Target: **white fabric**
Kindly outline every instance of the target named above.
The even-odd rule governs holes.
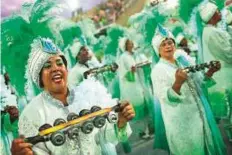
[[[91,54],[93,54],[91,60],[87,61],[88,68],[86,65],[81,64],[77,62],[75,66],[70,70],[68,77],[68,84],[71,86],[77,86],[80,82],[84,80],[84,78],[83,73],[88,70],[92,68],[98,67],[102,66],[97,59],[93,53]]]
[[[73,43],[70,48],[73,58],[76,59],[77,56],[80,51],[80,50],[83,45],[76,39],[73,41]]]
[[[1,90],[0,88],[1,100],[1,104],[0,106],[1,110],[5,110],[3,109],[7,106],[13,106],[17,107],[17,97],[13,94],[11,94],[11,90],[7,88],[7,87],[4,82],[4,78],[2,74],[0,77],[0,84],[1,84],[0,86]]]
[[[82,64],[78,63],[76,63],[76,64],[70,71],[68,77],[68,84],[71,86],[76,86],[82,81],[83,81],[84,78],[83,73],[88,70],[91,69],[86,66]]]
[[[65,108],[61,102],[53,98],[47,93],[43,92],[31,101],[25,109],[21,115],[19,119],[19,133],[25,135],[26,137],[33,136],[37,135],[39,127],[44,124],[47,123],[52,125],[57,118],[62,118],[66,120],[68,114],[72,112],[77,113],[83,109],[90,109],[93,105],[99,106],[102,108],[110,107],[116,105],[116,100],[113,100],[104,87],[98,82],[92,79],[88,79],[83,82],[73,92],[71,89],[68,99],[68,104],[70,105]],[[33,146],[33,150],[35,154],[40,155],[101,155],[101,150],[98,138],[100,133],[108,142],[110,142],[113,144],[117,144],[117,138],[112,124],[107,123],[104,127],[100,129],[94,128],[93,132],[87,135],[81,132],[77,140],[70,140],[67,136],[67,139],[64,145],[57,147],[53,145],[50,141],[45,143],[39,143]],[[127,128],[127,133],[129,136],[131,132],[130,128]]]
[[[168,0],[164,1],[164,0],[161,1],[159,0],[158,9],[159,13],[166,16],[177,16],[178,14],[178,9],[179,5],[178,0]]]
[[[214,79],[219,83],[220,87],[228,88],[232,89],[232,54],[232,37],[225,31],[219,29],[211,25],[208,25],[204,28],[203,33],[203,38],[202,36],[203,44],[203,50],[204,62],[207,62],[213,60],[220,60],[222,67],[221,65],[221,70],[214,75]]]
[[[101,67],[102,65],[98,60],[94,53],[90,50],[89,51],[89,52],[91,55],[92,56],[90,60],[87,61],[87,66],[88,64],[89,68]]]
[[[232,22],[232,14],[230,10],[226,10],[226,16],[225,14],[226,18],[226,22],[227,24],[231,24]]]
[[[218,8],[214,3],[208,2],[206,3],[204,3],[199,6],[199,12],[202,19],[206,24],[213,16]]]
[[[184,35],[180,33],[179,33],[176,38],[176,43],[179,44],[180,44],[180,42],[184,39]]]
[[[230,35],[225,31],[219,29],[210,25],[208,25],[204,28],[203,32],[203,36],[202,38],[203,44],[203,54],[204,62],[207,62],[213,60],[219,60],[221,63],[221,69],[217,72],[214,74],[214,78],[217,83],[216,85],[208,89],[209,96],[212,107],[214,110],[215,108],[216,112],[220,111],[218,109],[226,106],[228,103],[227,99],[229,94],[225,92],[227,91],[231,92],[232,90],[232,40],[231,35]],[[219,116],[226,115],[225,113],[220,113]]]
[[[8,113],[6,114],[1,114],[1,137],[0,146],[0,150],[3,155],[7,155],[11,152],[10,151],[11,144],[14,138],[13,135],[13,133],[5,128],[5,124],[6,118],[7,116],[9,122],[10,117]],[[11,90],[8,88],[7,87],[4,82],[5,81],[3,75],[0,75],[0,94],[1,98],[0,103],[0,110],[3,111],[4,111],[5,107],[8,106],[13,106],[18,107],[17,102],[17,97],[13,94],[11,94]]]
[[[144,103],[144,94],[140,80],[137,72],[135,72],[135,81],[133,82],[127,80],[125,76],[127,73],[127,72],[131,71],[131,67],[137,65],[135,64],[140,62],[136,62],[136,60],[133,55],[129,54],[128,52],[124,52],[119,58],[118,62],[119,66],[118,72],[119,78],[120,91],[121,99],[124,99],[130,101],[130,103],[134,105],[134,106],[138,106]]]
[[[230,27],[230,24],[227,28],[228,32],[232,38],[232,24]]]
[[[162,114],[166,131],[166,134],[171,154],[181,155],[185,155],[189,154],[194,155],[204,155],[204,141],[205,135],[211,135],[209,128],[205,122],[206,120],[201,118],[199,110],[197,106],[197,103],[191,92],[189,87],[186,82],[182,85],[181,90],[181,95],[177,94],[172,88],[172,86],[175,80],[175,73],[178,67],[175,65],[168,62],[161,58],[157,65],[153,67],[151,75],[153,86],[154,93],[159,100],[160,101]],[[203,122],[205,125],[205,127],[208,134],[203,132]],[[212,138],[209,142],[209,145],[212,145]],[[197,97],[200,105],[201,105],[199,97]],[[201,107],[201,111],[205,111]],[[193,90],[196,93],[195,89]]]

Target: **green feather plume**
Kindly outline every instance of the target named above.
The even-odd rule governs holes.
[[[2,48],[1,52],[2,60],[2,66],[4,66],[9,75],[11,79],[11,83],[16,89],[19,96],[25,95],[26,94],[24,89],[26,81],[25,76],[25,67],[27,64],[28,57],[30,52],[30,45],[35,38],[39,36],[44,37],[50,37],[56,41],[56,38],[54,32],[50,26],[50,24],[55,18],[55,14],[50,11],[56,8],[55,2],[50,0],[38,0],[33,4],[29,4],[22,6],[21,12],[17,13],[5,18],[1,22],[2,31],[1,32],[1,42]]]

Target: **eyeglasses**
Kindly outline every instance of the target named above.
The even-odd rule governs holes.
[[[165,47],[167,45],[173,45],[174,44],[173,40],[166,40],[162,42],[160,46],[161,47]]]

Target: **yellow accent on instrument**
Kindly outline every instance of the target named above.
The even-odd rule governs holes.
[[[73,120],[66,123],[55,126],[44,130],[40,132],[39,133],[40,136],[44,136],[57,131],[63,129],[72,125],[74,125],[82,122],[83,121],[87,120],[93,117],[105,114],[110,112],[114,109],[112,108],[106,108],[101,110],[100,110],[96,112],[92,113],[89,114]]]

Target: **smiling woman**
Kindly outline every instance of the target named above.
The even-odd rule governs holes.
[[[41,79],[40,79],[43,85],[43,88],[49,92],[55,93],[59,93],[64,91],[62,90],[67,90],[67,70],[64,63],[62,59],[59,55],[55,55],[55,56],[50,57],[48,61],[44,64],[41,74]]]

